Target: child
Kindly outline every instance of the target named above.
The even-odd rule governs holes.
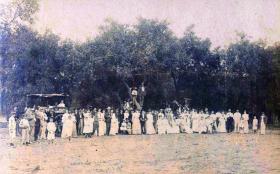
[[[132,133],[132,127],[131,122],[127,119],[126,118],[127,131],[130,136]]]
[[[257,131],[258,121],[256,117],[257,116],[254,116],[253,123],[252,127],[253,125],[253,132],[256,133]]]
[[[50,120],[47,124],[47,129],[48,133],[47,136],[47,140],[49,140],[52,144],[55,138],[56,125],[55,124],[53,121],[53,118],[50,118]]]
[[[262,113],[261,118],[260,128],[262,136],[263,135],[265,135],[265,128],[266,130],[265,119],[264,121],[265,117],[264,113]]]

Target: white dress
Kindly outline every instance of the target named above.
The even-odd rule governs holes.
[[[105,120],[104,116],[105,116],[103,112],[98,112],[97,115],[98,113],[99,123],[99,136],[101,136],[105,135]]]
[[[116,117],[115,113],[112,113],[111,125],[110,134],[111,135],[116,135],[118,132],[118,121]]]
[[[47,140],[54,140],[55,138],[55,136],[56,126],[54,122],[50,122],[48,123],[47,124],[47,129],[48,133],[47,136]]]
[[[84,123],[83,132],[84,134],[88,134],[93,132],[93,123],[94,119],[89,116],[89,113],[85,113],[84,116],[85,116],[84,119]]]
[[[67,114],[64,114],[63,124],[62,133],[61,137],[63,138],[67,138],[72,136],[73,128],[73,122],[72,117],[70,118],[67,116],[70,114],[65,113]]]
[[[253,130],[257,130],[258,126],[258,119],[254,118],[253,121]]]
[[[247,114],[243,114],[242,116],[244,120],[243,124],[244,128],[244,133],[249,133],[249,123],[248,125],[249,115]]]
[[[140,112],[133,112],[132,115],[132,128],[133,134],[141,134],[141,127],[139,118],[140,116]]]
[[[188,117],[186,119],[186,126],[185,130],[186,128],[186,133],[190,134],[194,132],[193,131],[191,128],[191,119],[192,118]]]
[[[150,113],[147,114],[146,129],[146,134],[155,134],[156,133],[153,125],[153,115]]]
[[[226,133],[227,132],[226,129],[226,119],[223,114],[219,119],[219,129],[218,129],[220,133]]]
[[[195,112],[192,116],[193,120],[192,118],[192,128],[193,132],[199,132],[199,125],[200,119],[198,114],[196,113]]]
[[[9,130],[10,142],[13,143],[15,138],[16,138],[16,124],[15,117],[10,117],[9,120],[9,128],[8,126]]]
[[[158,134],[166,134],[168,121],[166,120],[168,119],[162,118],[161,118],[157,121],[158,125]]]
[[[263,134],[264,136],[266,127],[264,120],[264,117],[266,116],[261,116],[261,123],[260,128],[261,134]]]

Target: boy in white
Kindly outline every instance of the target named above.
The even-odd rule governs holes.
[[[53,118],[50,118],[50,120],[47,124],[47,132],[48,132],[47,136],[47,140],[49,140],[52,144],[55,138],[56,125],[55,124],[53,121]]]
[[[10,144],[12,146],[14,146],[14,140],[16,137],[16,127],[15,114],[13,111],[12,114],[9,119],[9,124],[8,128],[9,128]]]
[[[253,123],[252,127],[253,125],[253,132],[256,133],[257,132],[258,122],[258,118],[257,120],[256,116],[254,116]]]
[[[241,118],[241,115],[238,109],[234,114],[233,116],[234,122],[234,128],[235,132],[239,132],[239,128],[240,124],[239,126]]]

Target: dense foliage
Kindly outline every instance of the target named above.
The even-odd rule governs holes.
[[[207,107],[211,110],[240,109],[255,114],[265,111],[268,115],[273,116],[273,122],[278,123],[280,110],[280,44],[268,47],[263,43],[250,42],[244,35],[240,35],[240,39],[225,49],[211,49],[211,40],[199,38],[189,26],[182,38],[176,37],[169,28],[166,21],[139,19],[138,24],[133,26],[123,25],[110,21],[100,28],[100,34],[95,38],[91,39],[84,43],[79,44],[69,40],[64,41],[50,32],[41,35],[31,30],[27,25],[19,24],[15,27],[6,23],[1,26],[1,43],[0,47],[1,65],[1,112],[8,113],[14,106],[25,107],[25,95],[32,93],[65,93],[71,96],[73,107],[85,107],[89,105],[97,107],[104,107],[110,105],[116,107],[120,106],[122,101],[129,98],[128,88],[132,86],[138,86],[144,81],[147,91],[144,103],[144,108],[161,108],[175,99],[183,104],[184,98],[191,98],[191,107],[200,108]]]

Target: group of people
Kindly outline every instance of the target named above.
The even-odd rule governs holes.
[[[10,144],[14,146],[14,141],[16,137],[17,130],[20,130],[22,139],[22,144],[28,144],[37,140],[47,139],[51,144],[58,135],[59,137],[71,140],[72,137],[83,136],[89,138],[95,135],[98,136],[124,134],[131,134],[135,135],[140,134],[150,134],[195,133],[203,134],[208,133],[228,133],[232,132],[245,133],[243,134],[249,133],[249,125],[252,125],[251,128],[255,134],[259,128],[261,134],[265,134],[266,125],[264,113],[261,115],[259,121],[255,115],[252,120],[249,121],[249,116],[245,111],[241,114],[238,109],[234,113],[229,110],[226,112],[208,112],[207,109],[199,111],[195,110],[196,109],[190,110],[184,108],[174,111],[169,107],[157,111],[157,110],[140,111],[136,109],[132,110],[124,108],[115,110],[109,107],[104,110],[94,108],[94,109],[66,110],[60,117],[44,108],[36,107],[38,108],[26,108],[25,112],[22,118],[17,121],[15,114],[16,113],[12,111],[9,121]]]

